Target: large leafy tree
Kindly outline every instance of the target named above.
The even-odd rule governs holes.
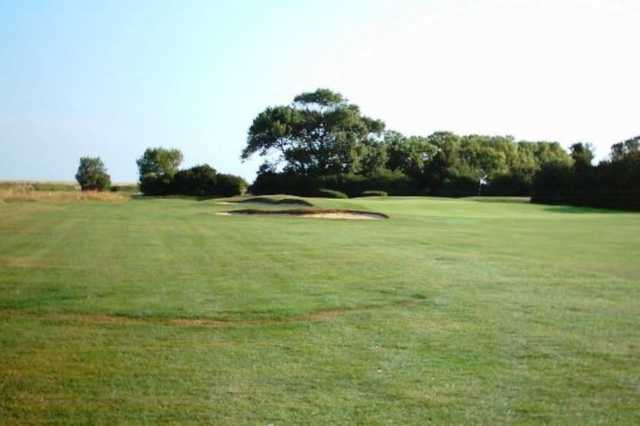
[[[99,157],[81,157],[79,167],[75,177],[80,185],[82,190],[96,190],[101,191],[109,188],[111,183],[111,179],[102,161]]]
[[[176,149],[154,148],[147,148],[142,157],[137,160],[137,164],[139,169],[140,183],[140,188],[143,193],[150,195],[166,195],[171,189],[171,183],[183,159],[182,152]]]
[[[592,163],[595,156],[594,151],[594,146],[588,143],[583,143],[579,142],[574,144],[570,147],[571,156],[574,162],[574,167],[577,169],[583,169],[592,166]]]
[[[303,175],[320,175],[368,172],[380,166],[384,161],[384,153],[379,144],[379,140],[385,126],[383,122],[364,116],[357,105],[349,103],[341,94],[325,89],[319,89],[314,92],[304,93],[295,97],[291,105],[268,108],[257,116],[249,130],[247,144],[242,153],[242,158],[247,159],[256,153],[278,163],[284,163],[285,171]]]
[[[425,165],[434,158],[438,151],[438,147],[429,142],[428,138],[419,136],[413,136],[407,137],[396,131],[386,131],[384,138],[387,153],[387,160],[386,165],[388,169],[394,171],[398,170],[415,179],[422,180],[424,173]]]
[[[637,159],[640,158],[640,135],[635,137],[627,140],[626,141],[614,144],[611,149],[611,161],[618,161],[634,157]]]
[[[142,157],[137,160],[137,164],[139,169],[139,173],[141,178],[146,175],[153,174],[159,177],[162,176],[167,176],[172,177],[178,170],[179,165],[183,162],[183,154],[178,149],[167,149],[158,147],[160,148],[147,148]]]

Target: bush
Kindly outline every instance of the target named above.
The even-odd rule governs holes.
[[[171,191],[172,182],[172,178],[168,176],[159,176],[154,173],[148,173],[143,176],[140,181],[140,190],[146,195],[157,196],[168,195]]]
[[[143,175],[140,179],[140,191],[147,195],[155,196],[174,195],[183,195],[203,197],[240,195],[246,191],[247,184],[241,177],[225,174],[218,174],[214,168],[205,164],[186,169],[173,172],[173,169],[168,172],[150,172]],[[175,151],[176,156],[180,151]],[[143,162],[142,158],[139,163]]]
[[[174,176],[171,183],[171,193],[178,195],[205,196],[210,196],[217,195],[218,192],[216,171],[210,165],[206,165],[196,166],[186,170],[178,171]]]
[[[79,167],[75,177],[80,185],[82,190],[95,190],[102,191],[109,188],[111,183],[111,177],[107,174],[105,166],[99,157],[92,158],[90,157],[81,157]]]
[[[481,195],[498,196],[527,196],[531,194],[532,188],[532,177],[521,173],[509,173],[507,174],[497,175],[490,179],[486,186],[483,186],[481,190]]]
[[[331,198],[341,199],[345,199],[350,198],[344,193],[339,191],[321,188],[322,189],[318,189],[317,194],[318,197]]]
[[[480,180],[472,176],[460,175],[454,175],[444,179],[440,188],[433,195],[449,197],[460,197],[475,196],[479,195],[480,187]]]
[[[227,174],[218,174],[217,177],[216,195],[227,197],[238,195],[242,195],[247,190],[248,184],[241,177],[233,175]]]
[[[388,193],[384,191],[374,190],[369,190],[362,192],[361,197],[384,197],[388,196]]]

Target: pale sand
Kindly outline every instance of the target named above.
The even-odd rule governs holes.
[[[311,213],[299,214],[287,214],[283,213],[275,214],[265,214],[261,216],[284,216],[308,218],[325,219],[335,219],[358,220],[379,220],[384,219],[378,215],[362,213],[317,213],[309,212]],[[215,214],[222,216],[243,215],[261,215],[259,214],[236,213],[232,212],[219,212]]]

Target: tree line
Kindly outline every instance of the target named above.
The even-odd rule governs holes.
[[[139,189],[146,195],[160,196],[169,195],[182,195],[212,197],[217,196],[227,197],[242,194],[246,189],[248,185],[241,177],[229,174],[218,173],[214,168],[207,164],[195,166],[188,169],[178,169],[183,160],[183,153],[176,149],[154,148],[148,148],[137,161],[139,173]],[[103,191],[111,188],[111,179],[100,157],[81,157],[76,179],[83,190],[92,190]]]
[[[640,170],[640,136],[614,145],[609,159],[593,165],[593,148],[587,143],[575,143],[568,153],[559,143],[552,141],[522,141],[509,136],[460,135],[450,132],[436,132],[427,136],[406,136],[397,131],[387,129],[384,121],[364,116],[359,107],[337,93],[324,88],[295,96],[291,104],[266,108],[253,120],[241,157],[244,161],[257,154],[264,160],[249,190],[255,195],[281,193],[309,196],[333,194],[351,196],[370,194],[374,191],[396,195],[471,196],[478,195],[513,196],[531,196],[534,202],[559,203],[616,208],[639,208]],[[231,196],[242,193],[248,186],[239,176],[218,173],[214,168],[205,164],[180,171],[183,154],[176,149],[150,148],[137,160],[140,190],[147,195]],[[103,163],[97,158],[82,158],[76,176],[83,189],[103,189],[109,186],[110,180]]]
[[[580,206],[634,210],[640,210],[640,136],[613,145],[608,159],[601,161],[597,166],[592,164],[594,156],[592,147],[588,144],[578,143],[571,146],[572,164],[551,163],[545,164],[535,177],[532,193],[532,202],[551,204],[566,204]]]
[[[286,192],[301,195],[312,195],[322,189],[338,190],[352,196],[368,190],[380,190],[395,195],[432,195],[441,196],[502,195],[522,196],[531,194],[535,174],[547,163],[572,164],[572,158],[557,142],[539,141],[517,141],[511,136],[457,135],[450,132],[437,132],[427,136],[406,136],[397,131],[386,130],[384,121],[364,116],[357,105],[350,103],[340,94],[324,89],[301,94],[289,105],[268,108],[257,116],[249,130],[247,144],[241,156],[246,159],[257,153],[265,159],[251,188],[252,193]]]

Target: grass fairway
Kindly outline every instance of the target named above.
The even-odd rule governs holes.
[[[392,197],[343,200],[312,200],[320,207],[378,211],[390,215],[391,220],[355,221],[259,216],[219,216],[214,213],[238,207],[218,202],[183,199],[151,199],[114,203],[89,201],[66,203],[32,202],[0,203],[0,424],[78,423],[347,424],[503,423],[640,424],[640,215],[565,207],[532,205],[516,200],[458,200]]]

